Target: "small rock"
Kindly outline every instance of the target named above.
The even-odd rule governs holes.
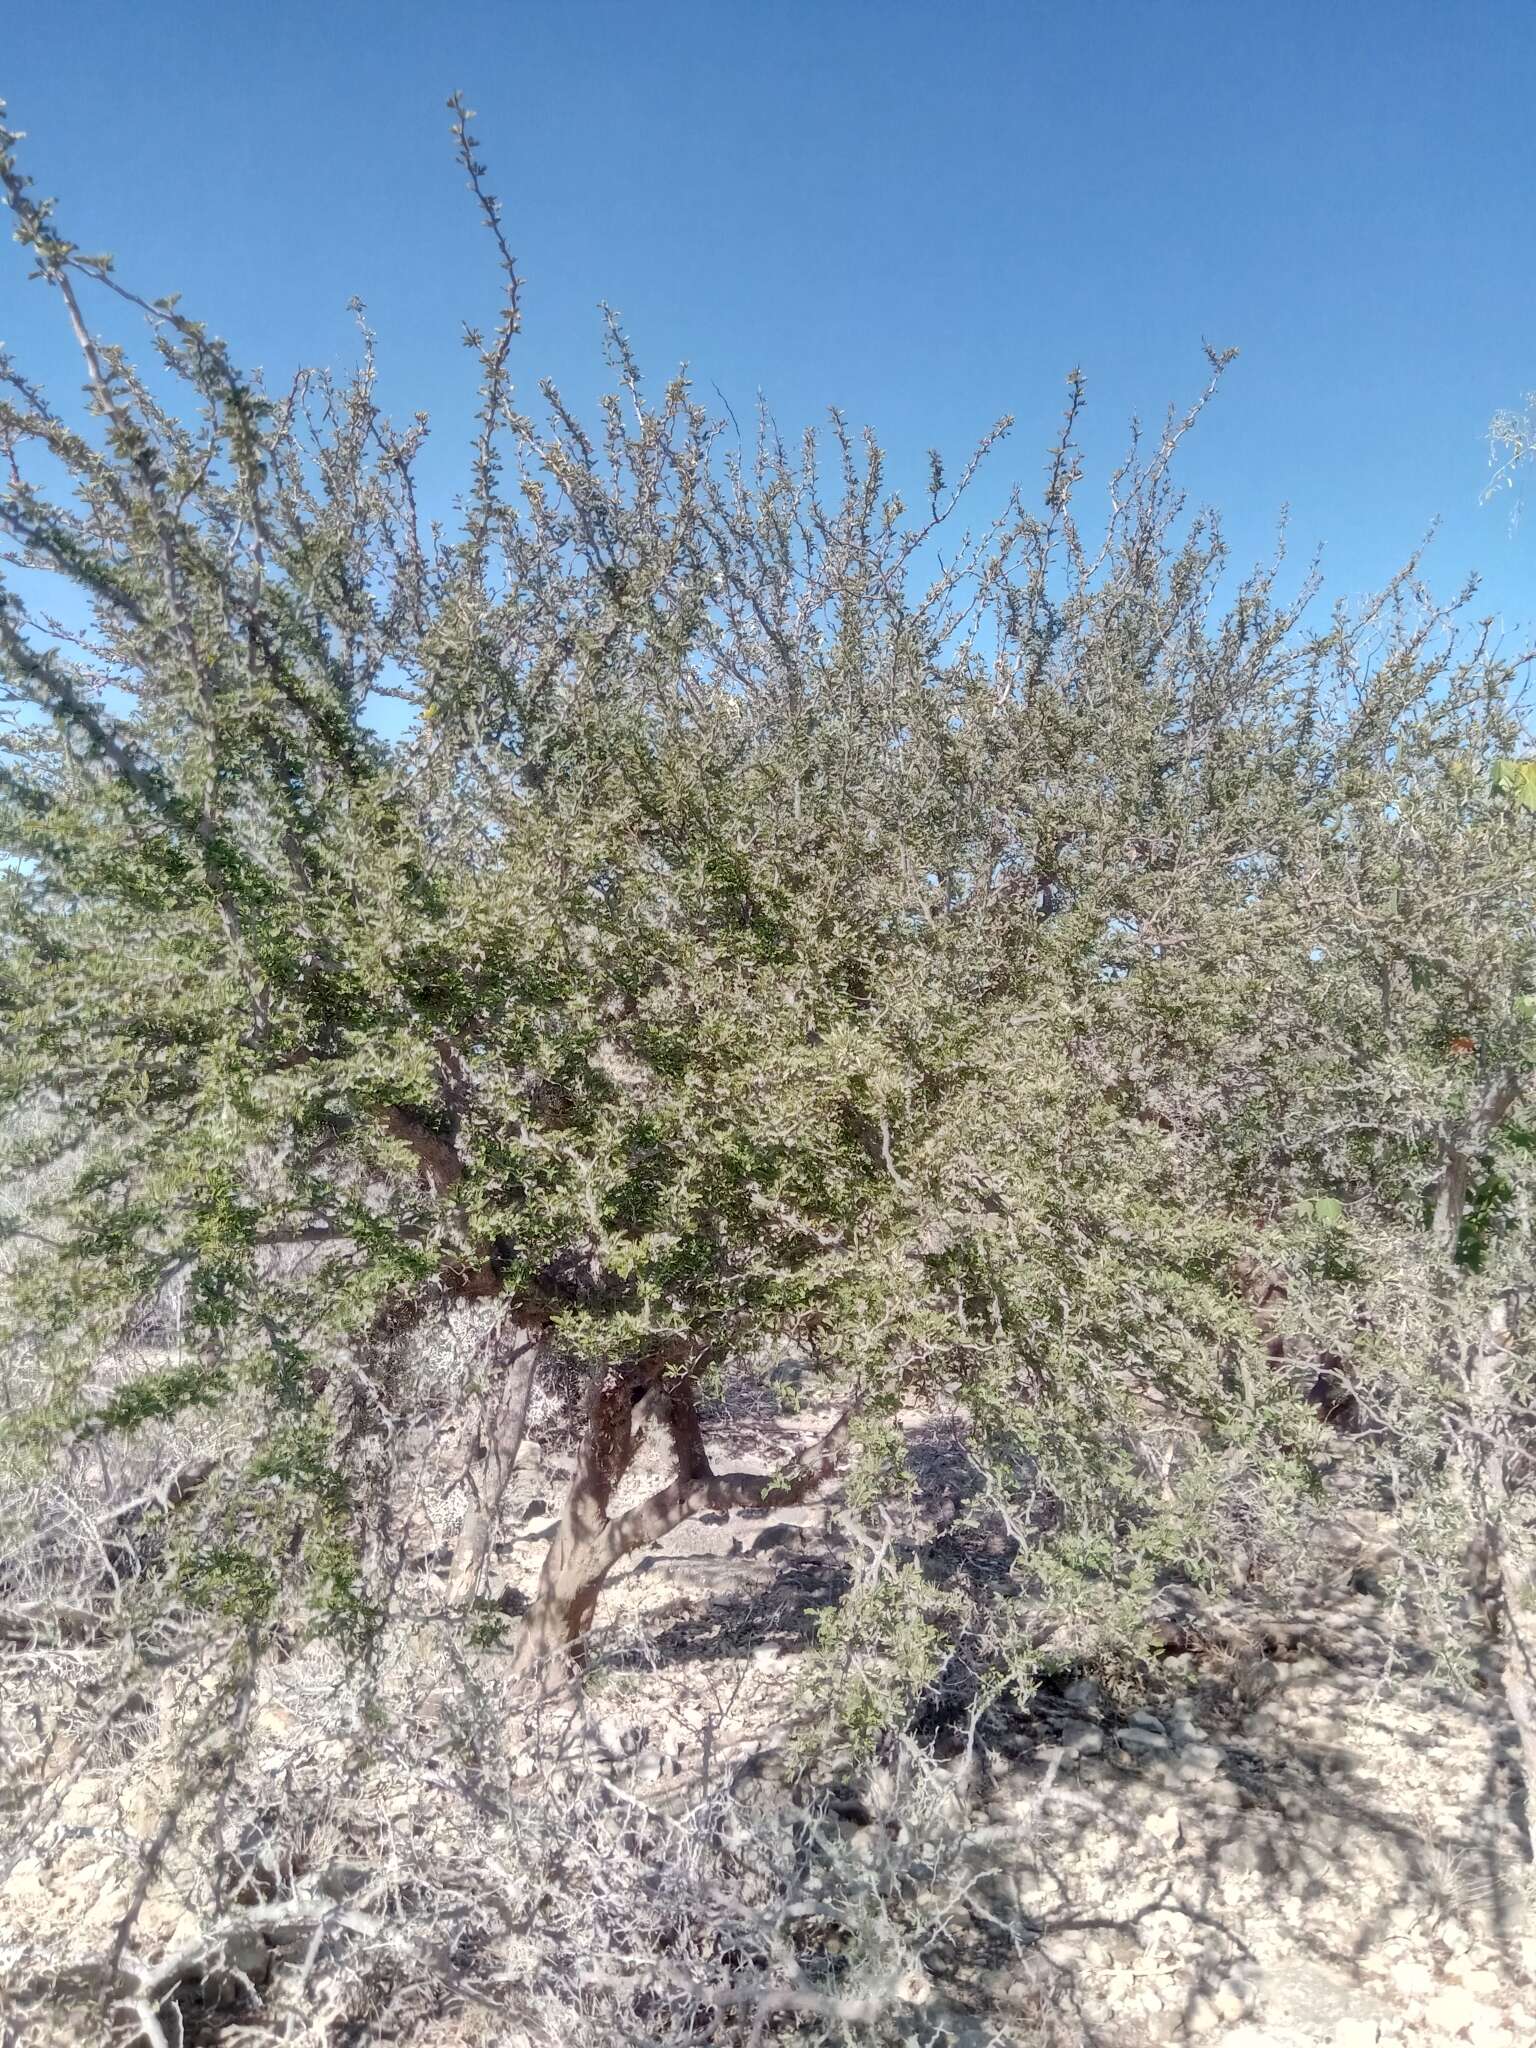
[[[1201,1788],[1201,1800],[1208,1807],[1235,1812],[1243,1809],[1245,1803],[1242,1787],[1231,1778],[1220,1776]]]
[[[902,2003],[921,2006],[929,2003],[933,1994],[932,1982],[920,1965],[915,1965],[899,1979],[895,1989],[895,1995]]]
[[[1117,1740],[1122,1747],[1137,1752],[1148,1752],[1168,1750],[1171,1746],[1167,1735],[1139,1725],[1133,1724],[1117,1730]]]
[[[1421,1961],[1414,1959],[1405,1959],[1393,1965],[1388,1977],[1395,1991],[1404,1998],[1415,1999],[1427,1996],[1434,1988],[1436,1981],[1435,1973]]]
[[[1215,1746],[1206,1742],[1192,1741],[1180,1752],[1180,1760],[1183,1767],[1196,1776],[1214,1775],[1220,1769],[1222,1762],[1222,1751]]]
[[[1261,1870],[1263,1860],[1259,1848],[1252,1839],[1245,1835],[1239,1835],[1221,1843],[1214,1854],[1217,1867],[1226,1875],[1248,1875]]]
[[[1469,1966],[1453,1966],[1450,1974],[1477,1997],[1492,2000],[1498,1997],[1502,1987],[1500,1978],[1496,1972],[1485,1967]]]
[[[720,1559],[740,1555],[741,1541],[727,1524],[724,1516],[701,1516],[683,1524],[667,1538],[664,1554],[677,1557]]]
[[[1166,1733],[1165,1724],[1160,1717],[1145,1710],[1138,1710],[1129,1715],[1129,1725],[1160,1734]]]
[[[1061,1747],[1070,1756],[1081,1756],[1097,1754],[1103,1750],[1103,1733],[1097,1726],[1085,1721],[1069,1721],[1061,1730]]]
[[[1428,2000],[1425,2007],[1425,2017],[1430,2025],[1452,2036],[1459,2035],[1487,2016],[1477,1998],[1463,1986],[1446,1986]]]
[[[1511,2048],[1512,2036],[1495,2013],[1486,2012],[1473,2021],[1465,2031],[1465,2038],[1472,2048]]]
[[[605,1719],[597,1724],[596,1732],[599,1745],[608,1757],[616,1760],[637,1754],[646,1746],[649,1730],[642,1724],[625,1724]]]
[[[1150,1816],[1146,1823],[1147,1832],[1171,1850],[1178,1846],[1182,1835],[1181,1817],[1177,1807],[1170,1806],[1161,1813]]]
[[[1336,2021],[1331,2037],[1331,2048],[1376,2048],[1380,2035],[1380,2023],[1372,2016],[1351,2016]]]

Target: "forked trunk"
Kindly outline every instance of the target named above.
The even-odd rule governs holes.
[[[535,1598],[524,1625],[516,1660],[518,1671],[552,1670],[577,1660],[605,1578],[619,1554],[611,1549],[610,1501],[633,1456],[636,1443],[633,1412],[661,1367],[604,1367],[595,1374],[588,1391],[586,1423],[561,1521],[545,1558]]]
[[[667,1379],[669,1360],[655,1359],[599,1370],[589,1389],[586,1426],[561,1523],[546,1556],[535,1598],[524,1624],[515,1662],[518,1672],[558,1674],[579,1666],[602,1587],[614,1566],[633,1550],[654,1544],[694,1513],[801,1503],[833,1474],[848,1434],[848,1410],[809,1453],[771,1475],[712,1472],[697,1416],[693,1385],[686,1372]],[[613,1492],[631,1463],[638,1438],[636,1414],[665,1426],[670,1438],[675,1474],[673,1482],[617,1516],[610,1513]]]

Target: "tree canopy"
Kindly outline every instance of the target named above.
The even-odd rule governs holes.
[[[616,1557],[712,1504],[803,1496],[848,1456],[857,1500],[901,1485],[903,1409],[941,1402],[964,1416],[994,1495],[1028,1532],[1002,1655],[1015,1670],[1166,1570],[1206,1575],[1313,1484],[1326,1376],[1420,1477],[1483,1470],[1488,1313],[1528,1285],[1526,1096],[1536,1051],[1536,843],[1519,664],[1405,574],[1368,607],[1319,615],[1315,578],[1234,565],[1215,517],[1189,511],[1176,482],[1178,445],[1216,386],[1131,449],[1095,531],[1084,523],[1077,377],[1043,485],[968,528],[968,488],[1008,434],[1002,421],[953,477],[939,457],[906,503],[876,442],[841,417],[791,443],[765,417],[746,443],[679,375],[653,396],[611,320],[612,391],[589,423],[550,384],[519,394],[519,281],[461,105],[454,132],[507,288],[478,358],[479,420],[453,521],[423,517],[415,481],[427,420],[386,418],[366,329],[356,372],[267,389],[173,300],[141,300],[69,239],[0,136],[0,176],[24,251],[79,345],[84,392],[51,397],[15,362],[0,365],[7,581],[0,610],[0,1090],[11,1195],[3,1329],[29,1370],[28,1454],[214,1402],[240,1413],[246,1454],[203,1492],[183,1565],[186,1596],[254,1628],[297,1612],[363,1643],[378,1615],[356,1511],[374,1361],[402,1331],[468,1296],[506,1305],[506,1371],[577,1373],[587,1428],[527,1654],[559,1653],[581,1634]],[[714,1470],[700,1407],[729,1370],[778,1383],[793,1352],[841,1419],[810,1458],[768,1480]],[[101,1387],[94,1365],[151,1302],[174,1303],[178,1339],[156,1372]],[[670,1443],[675,1477],[643,1502],[614,1505],[640,1427]],[[153,372],[97,326],[98,313],[143,321]],[[1525,1371],[1505,1323],[1499,1401]]]

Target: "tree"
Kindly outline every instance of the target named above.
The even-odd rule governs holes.
[[[956,511],[1001,422],[952,484],[938,456],[914,512],[843,417],[791,449],[765,419],[751,450],[733,445],[680,376],[650,399],[618,325],[607,328],[615,388],[591,429],[545,384],[536,421],[511,384],[520,284],[460,103],[455,138],[506,281],[496,328],[478,335],[479,421],[456,531],[419,516],[413,470],[427,422],[394,428],[377,403],[372,341],[350,381],[307,372],[274,397],[171,300],[142,301],[66,238],[4,144],[0,173],[21,241],[79,344],[87,388],[78,419],[6,363],[4,523],[14,577],[1,611],[4,1099],[25,1201],[5,1282],[7,1331],[47,1390],[30,1417],[37,1446],[217,1402],[243,1416],[247,1451],[201,1490],[181,1595],[257,1629],[296,1611],[365,1643],[378,1612],[355,1515],[378,1361],[401,1330],[467,1297],[500,1304],[499,1355],[454,1585],[475,1589],[536,1376],[577,1368],[585,1417],[575,1475],[518,1653],[531,1666],[578,1651],[613,1564],[701,1510],[804,1498],[849,1457],[855,1500],[900,1484],[904,1402],[956,1403],[1001,1504],[1029,1525],[1017,1576],[1068,1619],[1017,1601],[991,1625],[1013,1669],[1082,1648],[1080,1627],[1169,1570],[1217,1577],[1239,1533],[1303,1495],[1321,1431],[1302,1399],[1330,1346],[1373,1416],[1472,1414],[1446,1376],[1489,1304],[1524,1290],[1520,1164],[1487,1209],[1494,1281],[1456,1262],[1533,1065],[1532,819],[1493,764],[1524,759],[1515,670],[1425,601],[1408,573],[1366,614],[1307,627],[1313,581],[1283,600],[1277,564],[1234,583],[1219,527],[1184,510],[1172,462],[1214,385],[1117,473],[1101,540],[1078,525],[1077,377],[1038,512],[1017,491],[979,532],[954,533]],[[791,1346],[819,1376],[840,1417],[812,1454],[770,1478],[714,1471],[701,1414],[728,1366],[772,1380]],[[129,1316],[172,1290],[180,1306],[181,1356],[103,1395],[90,1370]],[[173,401],[91,324],[85,291],[144,317]],[[644,1430],[668,1444],[675,1476],[643,1502],[615,1503]],[[1255,1264],[1285,1278],[1280,1349],[1248,1300]],[[48,575],[75,597],[62,619],[32,594]]]

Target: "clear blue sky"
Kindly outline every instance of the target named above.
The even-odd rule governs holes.
[[[458,474],[468,368],[455,336],[496,304],[487,246],[450,155],[443,99],[466,90],[527,280],[522,383],[551,372],[584,405],[599,389],[596,301],[615,304],[657,380],[683,358],[744,417],[761,390],[787,428],[835,403],[875,425],[902,473],[934,442],[956,455],[999,412],[1019,418],[1003,463],[1034,479],[1073,363],[1088,374],[1090,460],[1114,453],[1133,410],[1152,418],[1199,383],[1202,339],[1243,350],[1217,410],[1201,427],[1184,474],[1193,495],[1221,507],[1242,555],[1265,553],[1282,503],[1290,503],[1294,558],[1321,541],[1330,590],[1348,596],[1380,582],[1439,518],[1429,575],[1447,593],[1473,567],[1511,638],[1536,624],[1536,507],[1512,534],[1509,500],[1482,506],[1488,416],[1536,384],[1536,4],[1531,0],[1332,0],[588,0],[10,0],[0,40],[0,85],[65,228],[149,294],[173,290],[275,379],[305,359],[344,363],[353,349],[346,299],[364,297],[380,337],[389,403],[435,414],[431,485],[445,494]],[[48,306],[0,251],[0,335],[30,367],[72,379]]]

